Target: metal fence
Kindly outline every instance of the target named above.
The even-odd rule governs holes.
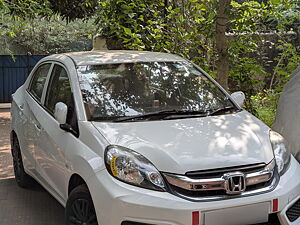
[[[25,81],[30,72],[39,60],[46,56],[44,55],[36,55],[32,56],[22,55],[15,55],[14,57],[15,59],[8,55],[0,55],[0,103],[7,103],[11,102],[11,96]]]

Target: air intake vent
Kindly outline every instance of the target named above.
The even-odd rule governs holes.
[[[300,216],[300,199],[297,199],[299,200],[295,202],[286,212],[286,214],[290,222],[293,222],[297,220]]]

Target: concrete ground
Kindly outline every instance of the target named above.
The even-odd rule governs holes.
[[[14,179],[9,137],[10,117],[9,109],[0,109],[0,225],[64,225],[64,208],[47,192],[37,183],[31,189],[23,189],[18,187]]]

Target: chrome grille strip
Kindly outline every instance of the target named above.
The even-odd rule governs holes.
[[[272,177],[273,175],[273,171],[271,171],[265,170],[260,172],[248,174],[246,176],[246,185],[248,186],[257,184],[269,181]]]
[[[187,196],[179,193],[175,193],[175,195],[188,200],[196,202],[203,202],[220,200],[224,200],[228,199],[244,197],[251,196],[255,195],[269,192],[275,189],[279,181],[279,177],[278,175],[274,175],[274,179],[272,181],[269,186],[259,189],[255,190],[247,191],[239,195],[218,195],[201,197],[197,197]]]
[[[173,185],[187,190],[195,191],[199,191],[218,190],[223,190],[224,188],[224,184],[225,180],[222,178],[201,179],[192,179],[184,176],[178,175],[168,174],[164,173],[164,175],[168,182]]]
[[[222,177],[197,179],[193,179],[183,175],[179,175],[167,173],[163,173],[163,174],[169,183],[170,184],[177,187],[190,191],[206,191],[221,190],[225,190],[225,179]],[[263,183],[268,181],[273,177],[275,165],[275,160],[272,160],[263,170],[256,172],[245,174],[246,182],[246,186],[249,186],[258,184]]]
[[[205,171],[195,171],[187,172],[185,175],[189,177],[191,177],[207,175],[214,173],[225,173],[235,171],[240,171],[244,172],[246,170],[253,170],[261,168],[264,168],[266,164],[262,163],[258,163],[260,164],[249,165],[245,166],[241,166],[231,167],[219,169],[213,169]]]

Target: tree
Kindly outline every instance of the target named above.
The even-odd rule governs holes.
[[[228,89],[229,63],[228,42],[227,40],[226,31],[227,26],[229,21],[229,13],[231,0],[219,0],[218,4],[216,20],[216,45],[218,57],[217,66],[217,81],[226,89]]]
[[[91,15],[94,14],[99,2],[98,0],[36,0],[0,0],[0,41],[4,42],[4,48],[2,47],[7,54],[13,55],[14,52],[10,49],[8,41],[12,44],[12,42],[32,53],[41,53],[39,54],[55,53],[59,51],[70,51],[70,48],[76,51],[76,46],[72,48],[72,43],[79,43],[78,39],[79,35],[91,37],[91,33],[96,33],[95,26],[91,25],[93,18],[91,20]],[[90,20],[83,26],[79,26],[83,23],[79,19]],[[70,23],[77,19],[79,22]],[[82,42],[80,44],[82,45],[84,41],[81,37]],[[63,23],[61,19],[67,21]],[[68,28],[73,28],[73,30]]]
[[[95,15],[99,34],[107,38],[111,48],[162,51],[175,53],[185,57],[198,64],[207,71],[225,87],[231,90],[241,89],[245,91],[248,97],[254,94],[257,88],[274,87],[278,84],[284,83],[290,70],[286,66],[293,67],[297,62],[299,54],[299,40],[300,35],[299,24],[299,0],[265,0],[261,1],[247,0],[183,0],[179,1],[171,0],[57,0],[0,0],[0,12],[8,14],[10,19],[18,19],[21,23],[15,27],[5,27],[6,22],[2,22],[1,32],[11,36],[15,35],[15,31],[18,26],[23,26],[21,18],[33,18],[38,16],[48,18],[58,14],[68,22],[79,18],[88,19],[91,15]],[[271,58],[262,51],[268,43],[279,51],[280,57]],[[296,35],[296,39],[286,38],[286,34],[291,29]],[[278,69],[273,70],[264,68],[270,63]],[[269,40],[265,33],[269,33],[277,38]],[[260,81],[266,81],[266,85],[262,84],[258,86]]]
[[[90,50],[92,47],[92,37],[96,32],[96,27],[93,22],[93,20],[85,21],[80,19],[67,23],[58,16],[54,16],[48,19],[39,18],[28,20],[24,20],[24,25],[14,32],[16,34],[12,37],[6,36],[5,38],[6,42],[10,45],[15,54],[25,53],[32,54],[51,54],[74,51]],[[18,23],[18,21],[8,21],[6,24],[11,27]]]
[[[49,16],[52,12],[49,7],[49,5],[50,5],[48,1],[34,0],[0,0],[0,11],[13,19],[26,18],[33,18],[37,15],[45,16]]]
[[[96,11],[100,1],[96,0],[48,0],[50,4],[50,8],[54,13],[58,14],[63,17],[62,18],[67,20],[68,22],[73,21],[77,19],[88,19],[95,14]]]
[[[99,2],[98,0],[0,0],[0,10],[4,10],[9,12],[13,16],[16,18],[21,18],[25,19],[32,18],[36,17],[37,15],[50,17],[56,14],[61,16],[69,22],[78,19],[87,19],[95,13],[98,6]]]

